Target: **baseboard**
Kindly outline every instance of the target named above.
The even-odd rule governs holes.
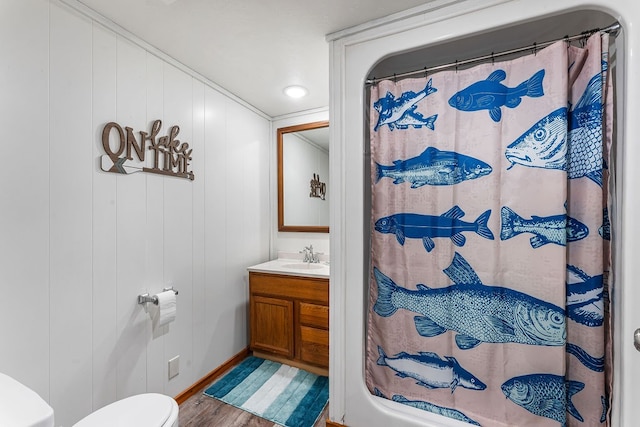
[[[334,422],[327,419],[326,422],[326,427],[346,427],[345,425]]]
[[[249,355],[249,348],[247,347],[228,360],[195,383],[190,387],[179,394],[175,398],[176,402],[180,405],[191,397],[200,392],[204,388],[231,368],[239,363]]]

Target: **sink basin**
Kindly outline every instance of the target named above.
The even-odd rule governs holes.
[[[295,263],[283,264],[281,268],[296,269],[312,270],[325,268],[327,266],[317,263],[309,263],[297,262],[299,263]]]
[[[248,267],[249,272],[255,272],[271,274],[277,274],[295,276],[301,276],[318,278],[329,278],[330,266],[328,262],[312,263],[305,262],[301,259],[295,258],[279,258],[256,265]]]

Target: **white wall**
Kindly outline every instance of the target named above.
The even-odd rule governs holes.
[[[55,409],[56,425],[69,425],[107,403],[137,393],[152,391],[175,396],[247,346],[247,267],[268,258],[270,249],[270,193],[271,125],[269,119],[131,37],[115,33],[97,20],[55,0],[0,0],[0,119],[5,159],[0,169],[0,320],[0,369],[38,392]],[[99,139],[104,124],[110,121],[148,132],[154,119],[164,122],[159,135],[166,135],[169,126],[180,125],[178,139],[191,145],[195,181],[142,173],[118,175],[100,171],[98,158],[104,153]],[[179,290],[176,321],[162,330],[152,331],[150,317],[136,300],[138,294],[158,292],[170,283]],[[180,374],[170,381],[167,375],[167,360],[180,354]]]
[[[277,232],[277,176],[275,168],[277,161],[275,148],[277,144],[277,138],[276,133],[278,128],[292,126],[301,124],[328,120],[329,116],[328,109],[318,109],[320,110],[308,111],[281,117],[274,118],[272,126],[271,138],[274,149],[272,157],[272,163],[274,167],[271,186],[274,196],[272,202],[272,212],[274,236],[271,252],[271,258],[276,258],[279,252],[297,253],[306,246],[313,245],[314,251],[321,252],[327,256],[329,253],[329,239],[330,233],[281,232]],[[333,186],[327,190],[327,202],[331,205],[332,192]]]

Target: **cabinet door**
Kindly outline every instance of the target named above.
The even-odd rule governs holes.
[[[251,337],[251,346],[252,350],[262,350],[278,354],[292,359],[294,355],[294,345],[293,322],[294,317],[293,302],[289,300],[259,296],[252,296],[250,309]]]

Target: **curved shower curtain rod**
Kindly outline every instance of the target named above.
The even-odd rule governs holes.
[[[548,46],[558,41],[562,40],[569,42],[589,37],[593,34],[599,32],[609,33],[615,37],[619,32],[621,27],[618,21],[602,29],[592,29],[573,36],[569,36],[541,43],[535,43],[531,45],[523,47],[500,52],[447,64],[430,67],[426,67],[422,69],[379,78],[366,79],[365,84],[372,85],[377,83],[383,80],[396,79],[424,73],[427,74],[431,72],[453,68],[472,63],[492,60],[496,58],[531,50],[535,51]]]

